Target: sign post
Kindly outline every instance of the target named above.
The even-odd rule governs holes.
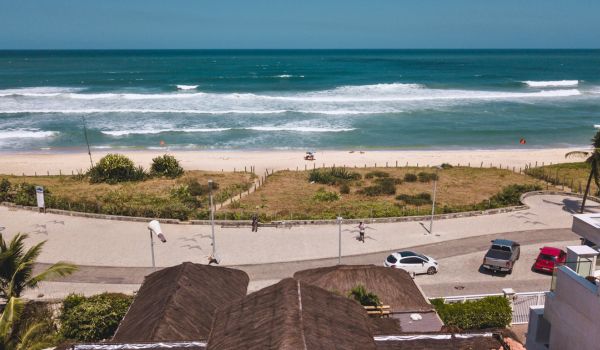
[[[44,190],[42,186],[37,186],[35,187],[36,193],[37,206],[40,212],[45,212],[45,211]]]

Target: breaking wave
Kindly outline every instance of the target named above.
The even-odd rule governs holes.
[[[559,81],[523,81],[524,84],[531,87],[539,87],[537,88],[546,87],[571,87],[578,86],[579,82],[578,80],[561,80]]]
[[[192,92],[137,93],[119,93],[115,92],[97,93],[82,92],[81,89],[47,87],[5,90],[0,90],[0,114],[15,113],[54,113],[75,114],[98,113],[169,113],[192,114],[274,114],[290,112],[295,113],[334,115],[396,113],[411,110],[441,107],[453,104],[463,104],[497,100],[514,101],[530,99],[542,99],[565,98],[582,94],[578,89],[554,89],[538,91],[499,91],[444,89],[434,89],[418,84],[394,83],[352,86],[343,86],[327,90],[304,92],[236,93]]]
[[[54,131],[42,131],[38,129],[8,129],[0,131],[0,140],[5,139],[11,139],[34,138],[42,138],[55,136],[58,133]]]

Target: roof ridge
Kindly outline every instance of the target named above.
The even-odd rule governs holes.
[[[297,283],[298,304],[299,315],[300,319],[300,329],[301,337],[303,344],[303,350],[307,350],[307,346],[306,341],[304,329],[304,322],[302,313],[303,313],[302,303],[302,299],[301,286],[300,281],[296,281]]]
[[[172,283],[172,286],[167,289],[171,292],[168,295],[167,299],[164,303],[160,312],[159,311],[160,316],[164,316],[166,312],[167,308],[170,304],[174,297],[175,292],[174,294],[173,290],[177,290],[180,284],[179,281],[182,274],[184,270],[189,264],[193,264],[194,263],[185,262],[177,266],[174,266],[178,271],[176,275],[174,276],[176,283]],[[151,339],[154,340],[154,336],[155,336],[159,328],[164,322],[157,322],[154,326],[150,334]],[[158,271],[164,271],[165,269]],[[162,317],[159,318],[162,320]]]

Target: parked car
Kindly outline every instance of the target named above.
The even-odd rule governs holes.
[[[483,260],[482,266],[487,269],[497,273],[499,271],[511,274],[515,263],[520,257],[520,244],[511,240],[501,239],[491,240],[492,245],[486,254]]]
[[[438,272],[439,270],[438,262],[434,259],[430,257],[410,251],[401,251],[399,252],[393,253],[386,258],[384,262],[384,266],[396,268],[400,268],[412,274],[422,274],[426,273],[432,275]]]
[[[533,265],[533,270],[544,272],[552,272],[556,267],[561,265],[565,263],[567,254],[561,249],[553,247],[544,247],[540,248],[540,252]]]

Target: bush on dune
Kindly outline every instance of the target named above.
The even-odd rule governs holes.
[[[152,164],[150,170],[150,176],[164,176],[170,178],[176,178],[183,175],[184,171],[176,157],[167,154],[152,159]]]
[[[146,173],[142,167],[136,167],[133,162],[126,156],[118,154],[109,154],[102,158],[101,158],[99,162],[88,171],[91,183],[107,183],[111,184],[128,181],[140,181],[145,179]]]
[[[318,169],[312,170],[309,174],[309,181],[321,184],[333,185],[337,185],[345,183],[349,181],[358,180],[362,177],[358,172],[351,172],[344,168],[330,168],[328,169]]]

